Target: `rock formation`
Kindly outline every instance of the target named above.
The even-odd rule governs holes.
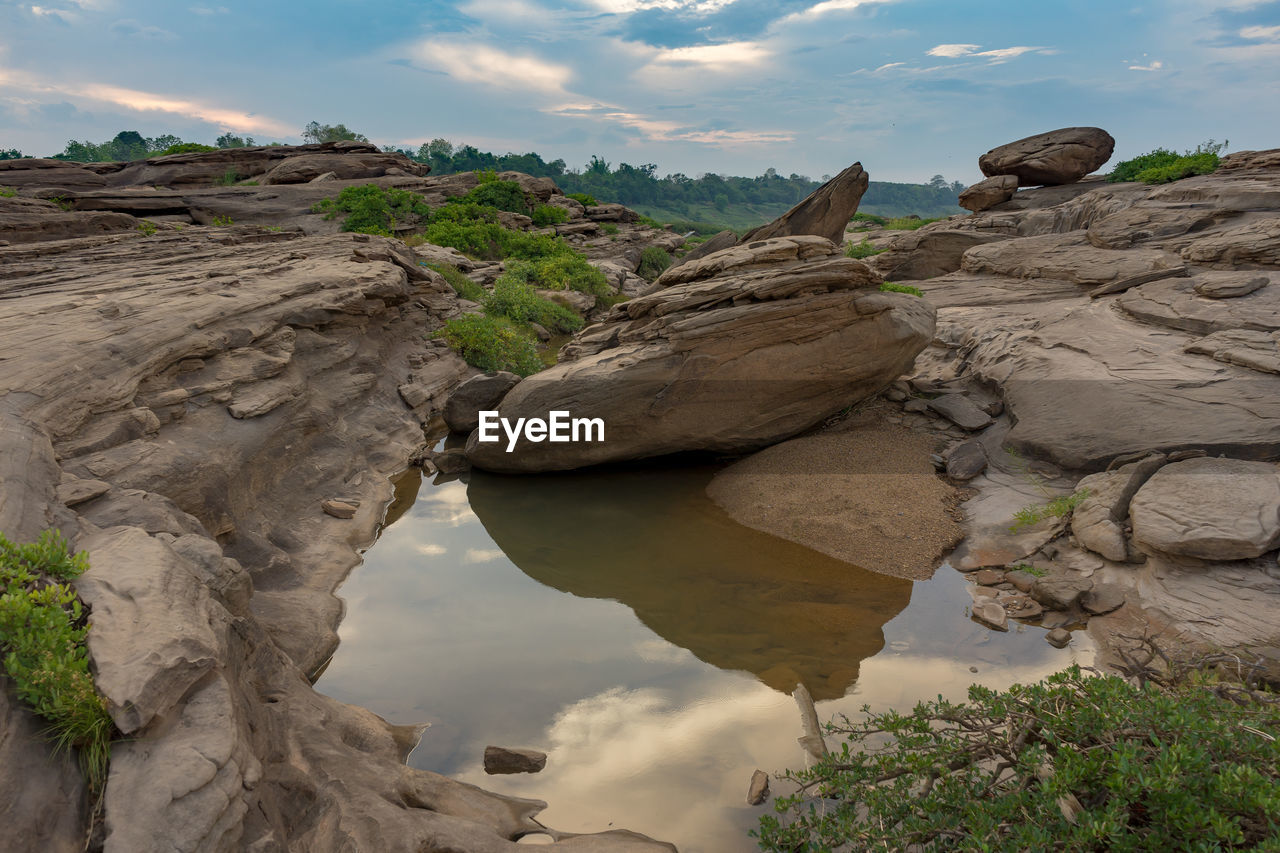
[[[685,451],[737,451],[759,447],[795,434],[881,389],[906,368],[933,334],[933,309],[913,296],[878,291],[880,280],[865,264],[843,256],[836,245],[822,237],[784,237],[751,242],[668,270],[657,282],[663,289],[616,306],[602,323],[586,329],[562,350],[559,364],[518,384],[497,408],[503,418],[546,417],[551,410],[567,410],[576,418],[603,418],[606,441],[551,444],[522,441],[509,453],[504,443],[480,443],[475,432],[468,441],[467,456],[476,466],[505,473],[556,470]]]
[[[1109,159],[1114,149],[1115,141],[1104,129],[1093,127],[1074,127],[1056,130],[1027,137],[992,149],[979,158],[979,167],[988,178],[999,176],[1016,176],[1019,186],[1056,185],[1075,182],[1097,169]]]
[[[146,230],[127,212],[74,209],[30,197],[59,189],[26,185],[17,198],[0,198],[12,224],[0,261],[0,532],[23,542],[54,526],[88,554],[91,567],[76,586],[93,611],[89,650],[100,691],[124,739],[115,743],[102,814],[106,850],[506,850],[524,833],[548,831],[533,818],[544,804],[492,794],[403,764],[420,732],[315,693],[308,681],[333,651],[342,605],[333,592],[375,535],[396,474],[423,443],[423,425],[438,415],[454,385],[475,372],[430,334],[460,309],[451,288],[400,242],[359,234],[312,234],[240,224],[213,228],[162,221]],[[73,762],[51,756],[34,720],[0,677],[1,849],[17,851],[83,850],[91,807]],[[667,850],[671,847],[620,830],[582,837],[549,830],[560,846],[577,850]],[[99,190],[132,199],[178,199],[189,220],[203,194],[261,193],[261,187],[183,191]],[[433,182],[438,198],[459,194],[466,177]],[[342,181],[315,185],[331,196]],[[432,180],[393,176],[379,182]],[[297,193],[282,203],[303,206]]]

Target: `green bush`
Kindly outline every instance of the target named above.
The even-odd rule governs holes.
[[[214,184],[218,186],[231,186],[236,184],[240,179],[239,174],[233,169],[228,169],[221,178],[214,181]]]
[[[18,196],[16,188],[6,187],[0,186],[0,197],[10,198]]]
[[[657,246],[649,246],[642,251],[640,263],[636,273],[649,281],[655,279],[672,264],[673,259],[665,250]]]
[[[143,236],[148,237],[153,236],[158,230],[157,224],[149,220],[143,219],[138,222],[137,229]]]
[[[1114,676],[1088,677],[1074,666],[1037,684],[1015,686],[1004,692],[972,685],[967,703],[922,702],[910,713],[887,711],[853,724],[846,718],[827,730],[845,735],[847,743],[809,769],[785,774],[801,786],[801,793],[778,799],[775,815],[762,816],[757,834],[762,849],[776,851],[881,850],[1056,851],[1275,850],[1280,848],[1280,714],[1275,695],[1206,683],[1204,674],[1176,681],[1148,681],[1140,688]]]
[[[1218,143],[1211,139],[1182,155],[1167,149],[1159,148],[1129,160],[1119,162],[1107,177],[1108,182],[1122,182],[1139,181],[1150,184],[1169,182],[1194,175],[1210,173],[1217,168],[1220,153],[1227,147],[1228,142]]]
[[[157,152],[152,156],[158,157],[186,153],[194,153],[215,151],[220,150],[216,147],[197,143],[179,143],[170,146],[161,151]]]
[[[891,282],[885,282],[880,285],[879,290],[885,292],[892,292],[908,294],[918,297],[923,297],[923,293],[918,287]]]
[[[600,297],[606,296],[611,292],[605,275],[587,261],[584,256],[571,250],[537,259],[533,265],[533,279],[541,288],[553,290],[572,290]]]
[[[533,266],[526,262],[514,262],[495,282],[493,288],[483,299],[484,310],[491,316],[503,316],[517,323],[536,323],[554,332],[567,333],[576,331],[583,326],[582,318],[567,308],[537,295],[531,282],[533,278]]]
[[[1067,516],[1087,498],[1089,494],[1088,488],[1078,490],[1072,494],[1055,498],[1042,505],[1030,505],[1022,508],[1014,513],[1015,523],[1009,528],[1012,533],[1022,528],[1031,526],[1049,517],[1060,518]]]
[[[933,222],[940,221],[940,218],[923,218],[899,217],[889,219],[883,223],[883,227],[888,230],[915,230]]]
[[[535,226],[543,227],[565,222],[568,218],[568,211],[563,208],[553,205],[539,205],[533,209],[531,216]]]
[[[491,207],[503,211],[527,215],[531,212],[524,193],[517,182],[499,180],[495,180],[483,182],[459,199],[451,200],[450,203],[474,204]]]
[[[336,198],[324,200],[313,206],[312,212],[325,214],[325,218],[332,220],[340,213],[347,213],[342,225],[342,231],[392,236],[397,226],[426,220],[432,217],[431,207],[419,196],[404,190],[368,184],[343,188]]]
[[[599,203],[594,197],[586,193],[570,193],[566,197],[577,201],[585,207],[597,206]]]
[[[459,297],[476,302],[482,302],[486,292],[482,286],[471,280],[458,268],[450,264],[424,264],[429,268],[441,274]]]
[[[529,334],[514,327],[508,319],[471,314],[448,321],[434,336],[444,339],[468,364],[486,371],[506,370],[524,377],[536,372],[544,366],[538,356],[535,342]]]
[[[113,725],[102,698],[97,693],[90,673],[85,640],[90,628],[87,612],[69,583],[89,568],[85,554],[70,555],[65,541],[54,531],[46,531],[36,543],[17,545],[0,533],[0,644],[5,672],[13,680],[18,697],[50,724],[46,732],[58,750],[78,749],[81,767],[92,790],[99,791],[105,783]]]
[[[867,213],[857,212],[851,218],[850,222],[855,222],[866,223],[882,227],[886,225],[888,220],[883,217]]]
[[[620,229],[616,224],[610,223],[606,223],[601,226],[605,235],[612,236],[619,234]]]
[[[846,244],[844,253],[848,257],[856,259],[864,259],[886,251],[886,249],[873,247],[868,238],[864,238],[861,242],[856,244],[851,242]]]

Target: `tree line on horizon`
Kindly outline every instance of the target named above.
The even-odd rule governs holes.
[[[445,175],[471,171],[513,171],[554,179],[565,193],[584,193],[596,199],[696,218],[700,214],[724,214],[731,208],[750,206],[771,209],[793,205],[809,195],[825,181],[794,173],[784,177],[771,167],[757,178],[706,173],[693,178],[680,172],[658,177],[656,164],[612,164],[595,154],[582,169],[571,169],[562,158],[548,161],[535,152],[497,154],[437,137],[415,149],[392,146],[382,147],[387,153],[398,153],[431,167],[432,174]],[[82,162],[130,161],[171,154],[284,143],[257,143],[253,137],[224,133],[211,145],[184,141],[171,134],[148,138],[135,131],[123,131],[104,143],[72,140],[53,159]],[[957,197],[965,184],[936,175],[924,184],[871,181],[862,203],[867,208],[931,216],[958,212]],[[348,140],[368,142],[367,137],[341,124],[329,125],[312,121],[303,129],[303,140],[313,143]],[[18,149],[0,149],[0,160],[25,157]]]

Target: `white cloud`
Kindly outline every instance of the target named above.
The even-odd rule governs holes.
[[[1242,28],[1239,32],[1239,37],[1247,39],[1265,41],[1280,41],[1280,25],[1275,26],[1253,26]]]
[[[427,40],[418,44],[414,50],[417,60],[430,69],[441,71],[461,81],[514,91],[537,91],[549,94],[566,95],[565,86],[572,76],[572,70],[567,66],[555,64],[530,55],[511,54],[483,44]]]
[[[143,112],[155,111],[165,112],[206,121],[224,128],[241,132],[254,131],[283,135],[295,132],[293,125],[265,117],[229,109],[199,101],[103,84],[77,84],[45,80],[30,74],[0,67],[0,85],[35,95],[52,94],[74,100],[86,100],[112,104],[128,109]]]
[[[596,103],[588,104],[565,104],[543,110],[549,114],[606,121],[639,131],[643,139],[650,142],[691,142],[722,146],[784,143],[794,141],[796,135],[789,131],[770,131],[703,129],[690,127],[673,121],[656,119],[643,115]]]
[[[735,42],[684,47],[662,50],[652,60],[651,65],[695,65],[707,70],[715,71],[732,69],[737,67],[758,65],[771,57],[773,53],[758,42],[741,41]]]
[[[927,51],[927,55],[933,56],[953,58],[968,55],[979,49],[982,45],[970,44],[940,44]]]
[[[193,14],[204,16],[210,16],[220,14],[229,14],[229,9],[224,6],[215,7],[195,6],[188,10]]]
[[[1001,49],[996,49],[969,54],[974,57],[989,57],[997,61],[1002,61],[1022,55],[1026,53],[1041,51],[1042,48],[1031,46],[1017,46]]]
[[[1138,71],[1151,72],[1160,70],[1163,66],[1163,62],[1156,60],[1145,66],[1141,65],[1132,65],[1128,66],[1129,70]]]
[[[525,21],[548,17],[548,11],[527,0],[468,0],[457,7],[460,12],[474,19],[489,22],[508,23],[512,21]]]
[[[425,556],[441,556],[447,552],[446,547],[437,543],[430,543],[416,545],[414,549],[418,554]]]
[[[779,20],[777,24],[784,24],[817,18],[831,13],[854,10],[865,5],[893,2],[893,0],[823,0],[815,5],[799,12],[790,14]]]
[[[878,73],[893,68],[905,65],[905,62],[891,62],[878,67],[871,73]]]
[[[499,549],[480,549],[468,548],[465,553],[463,562],[470,564],[489,562],[503,558],[505,554]]]
[[[735,0],[590,0],[590,5],[600,12],[608,14],[629,14],[639,11],[654,9],[670,11],[688,11],[697,14],[708,14],[731,4]]]
[[[38,17],[50,18],[60,20],[65,23],[71,23],[77,21],[80,17],[73,12],[65,10],[52,8],[36,5],[32,5],[29,10]]]

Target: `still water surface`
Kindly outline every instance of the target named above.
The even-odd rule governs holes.
[[[1034,679],[1093,656],[1081,634],[1065,651],[1049,647],[1040,628],[1017,626],[1001,635],[970,621],[963,577],[944,565],[930,581],[914,582],[879,575],[736,524],[703,493],[715,469],[704,465],[510,478],[480,473],[435,485],[406,474],[382,536],[340,590],[348,605],[339,648],[316,687],[330,696],[369,708],[395,723],[431,723],[408,763],[506,793],[549,801],[541,820],[563,831],[596,831],[620,826],[676,843],[684,853],[726,853],[756,849],[747,832],[771,803],[751,808],[744,799],[752,771],[804,766],[801,718],[791,690],[802,682],[816,700],[820,720],[861,709],[908,708],[923,698],[962,698],[970,682],[996,687]],[[481,757],[487,744],[540,749],[549,755],[545,771],[535,775],[486,776]]]

